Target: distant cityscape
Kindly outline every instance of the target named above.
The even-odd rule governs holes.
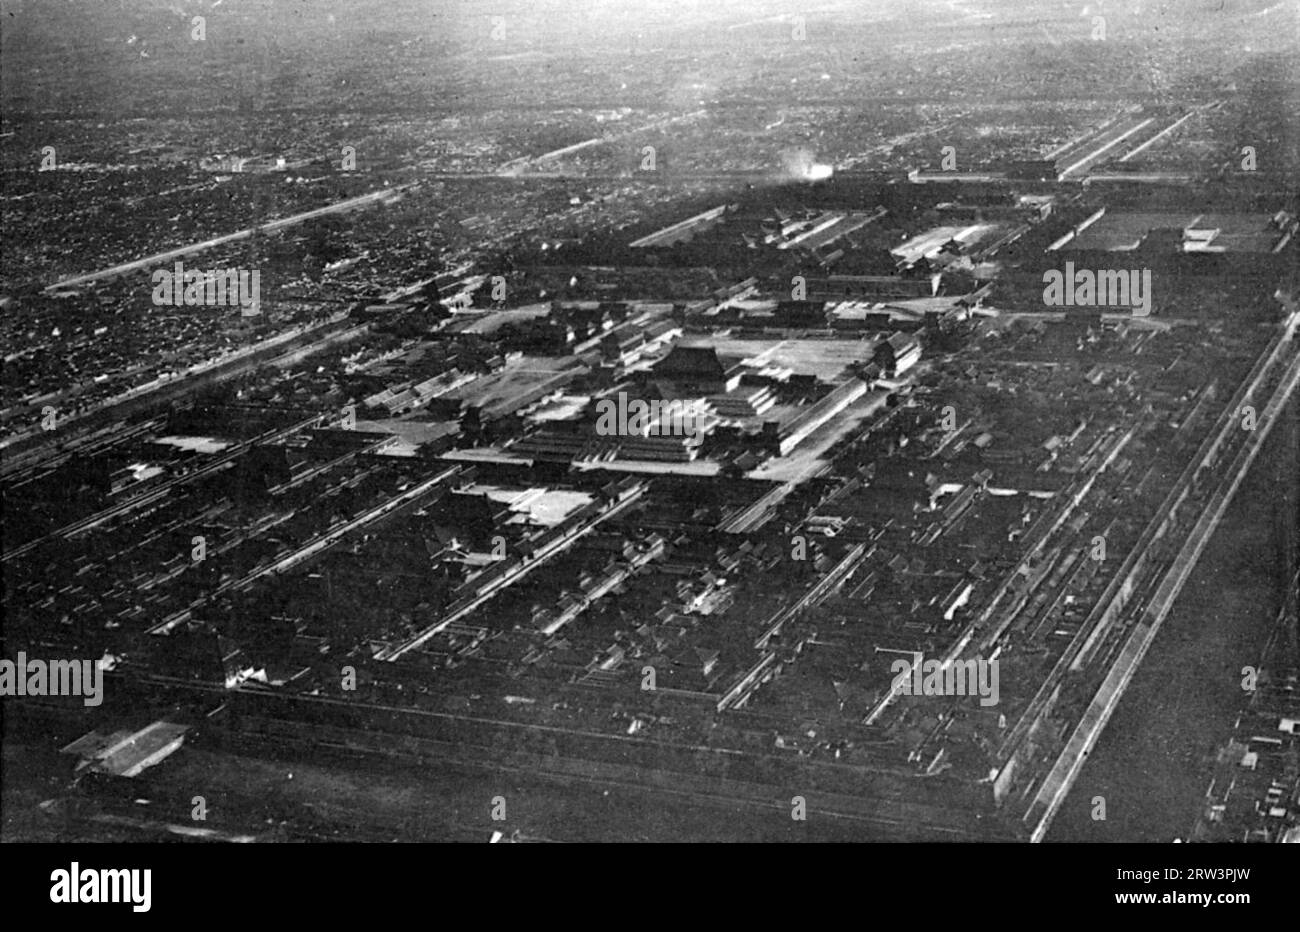
[[[783,0],[524,3],[393,1],[51,4],[4,0],[0,311],[4,841],[443,841],[1300,842],[1300,342],[1300,75],[1294,66],[1300,11],[1293,3],[1192,4],[1175,17],[1129,2],[1078,9],[1002,0],[795,4]]]

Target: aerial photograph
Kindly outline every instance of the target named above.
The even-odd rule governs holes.
[[[1300,1],[1269,0],[0,0],[0,719],[0,843],[56,843],[84,854],[130,841],[232,851],[223,843],[1047,843],[1046,854],[1082,843],[1300,844]],[[77,854],[38,896],[78,902]],[[1222,855],[1117,866],[1230,869]]]

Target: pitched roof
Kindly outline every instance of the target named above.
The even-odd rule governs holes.
[[[656,376],[667,377],[721,380],[724,376],[724,366],[713,347],[705,346],[683,346],[679,344],[673,347],[669,354],[655,364],[653,370]]]

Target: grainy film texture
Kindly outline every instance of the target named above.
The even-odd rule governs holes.
[[[1300,655],[1297,651],[1300,341],[1300,6],[1293,0],[1049,2],[1045,0],[0,0],[0,454],[3,458],[2,841],[1023,841],[1300,842]],[[148,909],[148,878],[123,885]]]

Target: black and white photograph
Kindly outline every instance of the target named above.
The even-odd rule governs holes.
[[[309,852],[398,844],[870,844],[866,858],[992,860],[991,844],[1032,866],[1075,852],[1108,859],[1089,878],[1059,876],[1118,913],[1146,903],[1213,907],[1217,917],[1286,893],[1236,854],[1300,841],[1300,1],[1283,0],[0,0],[0,575],[0,837],[9,859],[58,851],[30,900],[149,912],[150,874],[196,856],[246,864],[268,844]]]

